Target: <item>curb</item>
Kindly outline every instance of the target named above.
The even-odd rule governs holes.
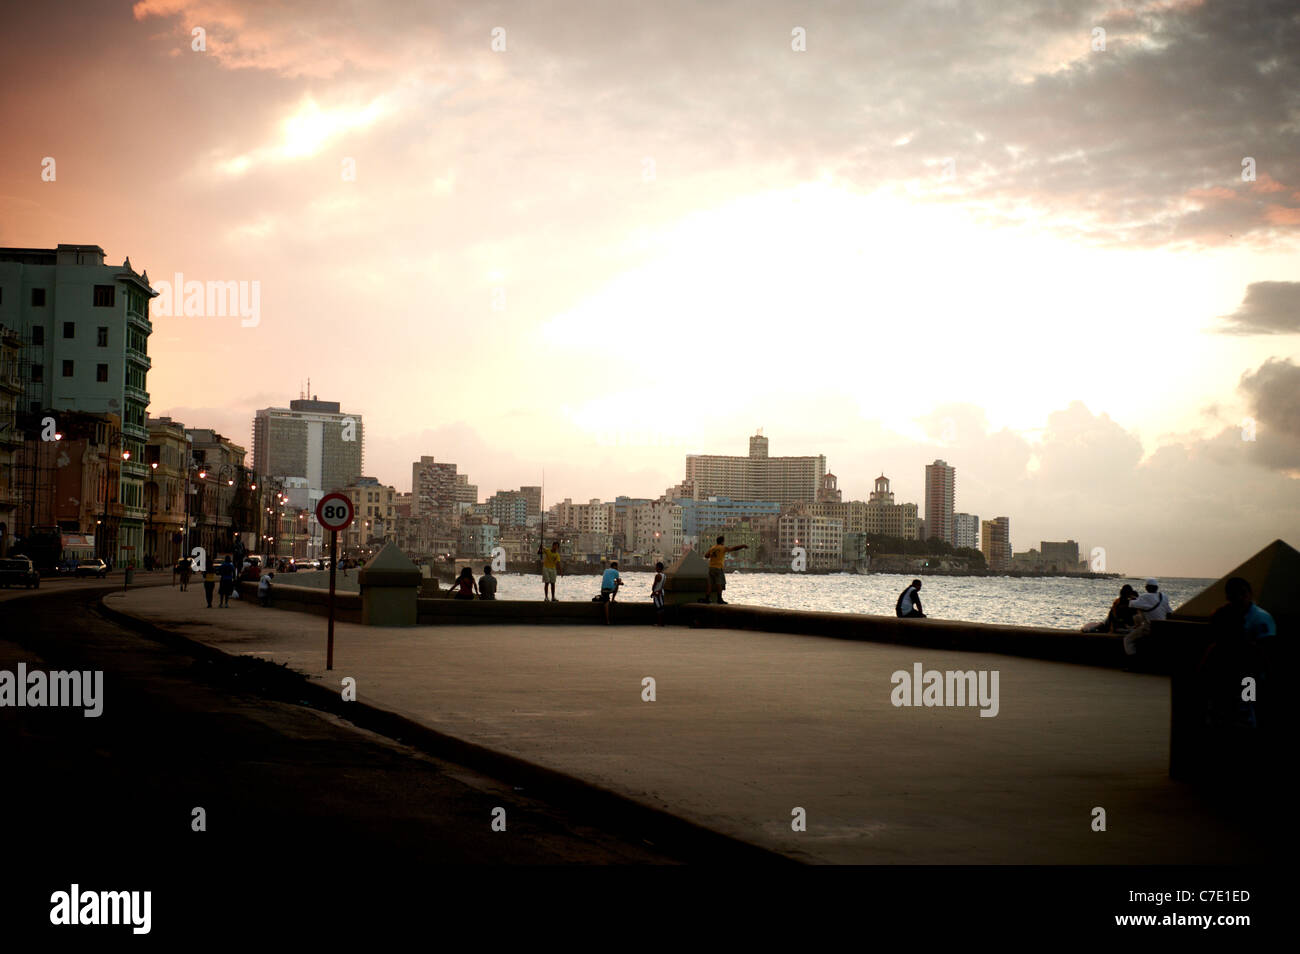
[[[284,668],[285,686],[292,682],[298,702],[335,715],[349,723],[410,746],[436,758],[457,764],[523,789],[525,793],[570,812],[581,810],[583,823],[631,841],[643,841],[688,863],[787,865],[802,865],[801,861],[712,830],[662,810],[646,806],[616,792],[529,761],[442,733],[395,713],[363,702],[343,702],[339,693],[295,671]],[[211,661],[258,658],[226,653],[184,635],[105,604],[102,596],[97,604],[101,614],[118,623],[194,657]]]

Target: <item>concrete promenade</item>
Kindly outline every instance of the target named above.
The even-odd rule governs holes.
[[[454,625],[391,630],[337,623],[334,672],[325,674],[325,620],[239,601],[228,609],[206,609],[199,585],[185,593],[166,587],[109,594],[105,604],[220,649],[284,662],[317,682],[337,688],[345,675],[357,679],[358,699],[451,735],[593,783],[725,834],[805,861],[835,863],[1214,863],[1263,861],[1265,848],[1237,814],[1214,809],[1197,790],[1168,779],[1169,681],[1161,677],[1015,657],[740,630],[568,625]],[[978,708],[894,707],[890,674],[919,662],[927,669],[1000,671],[1000,711],[995,718],[980,718]],[[791,831],[792,808],[806,809],[807,832]],[[1107,832],[1091,830],[1093,807],[1107,810]],[[642,702],[642,678],[655,678],[657,701]]]

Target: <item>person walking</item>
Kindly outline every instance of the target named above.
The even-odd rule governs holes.
[[[228,554],[222,564],[218,565],[217,572],[219,583],[219,608],[228,608],[231,594],[234,589],[236,572],[232,559]]]
[[[186,592],[193,571],[193,567],[190,558],[186,557],[182,557],[177,563],[180,585],[180,591]]]
[[[604,612],[606,625],[610,625],[612,621],[611,614],[612,603],[615,601],[618,590],[624,583],[619,572],[617,561],[611,561],[610,565],[602,575],[601,593],[597,599],[604,604]]]
[[[272,582],[274,575],[273,571],[269,571],[259,577],[258,584],[258,597],[260,605],[268,608],[271,604]]]
[[[495,600],[495,596],[497,588],[498,580],[492,573],[491,564],[483,566],[483,575],[478,582],[479,600]]]
[[[217,581],[216,575],[211,565],[206,565],[202,574],[202,579],[205,595],[207,608],[212,608],[212,600]]]
[[[896,616],[900,618],[926,618],[922,608],[919,592],[923,582],[919,579],[914,579],[901,593],[896,604]]]
[[[556,580],[560,570],[561,558],[558,550],[559,540],[554,540],[550,550],[544,550],[539,546],[539,555],[542,561],[542,576],[544,587],[544,601],[556,601]]]
[[[748,549],[747,544],[743,544],[729,547],[724,544],[724,535],[719,535],[716,539],[716,544],[707,551],[705,555],[709,565],[705,597],[699,602],[709,603],[713,590],[717,590],[719,604],[726,605],[726,601],[722,597],[722,591],[726,588],[725,565],[727,553]]]
[[[656,626],[664,627],[665,586],[666,576],[663,562],[655,562],[656,574],[652,582],[651,595],[656,611]]]

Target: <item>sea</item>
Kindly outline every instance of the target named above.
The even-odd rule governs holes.
[[[995,577],[925,576],[920,596],[927,616],[942,619],[1078,630],[1086,624],[1103,620],[1124,583],[1130,583],[1139,593],[1143,592],[1143,578],[1096,579],[1073,577]],[[898,594],[915,577],[890,574],[813,574],[746,572],[728,572],[724,598],[731,603],[783,609],[893,616]],[[540,575],[499,574],[498,599],[541,599],[542,589]],[[588,600],[599,592],[600,576],[561,576],[557,583],[557,597],[562,601]],[[1212,579],[1168,578],[1159,582],[1174,609],[1213,583]],[[624,572],[620,601],[649,601],[653,572]]]

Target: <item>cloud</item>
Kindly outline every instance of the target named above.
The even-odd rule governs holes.
[[[1280,281],[1251,282],[1241,304],[1233,314],[1222,316],[1223,324],[1215,330],[1222,334],[1245,335],[1272,334],[1300,334],[1300,282]]]
[[[1244,428],[1242,436],[1252,447],[1256,461],[1266,467],[1287,471],[1300,471],[1300,367],[1288,359],[1270,359],[1253,372],[1244,373],[1238,389],[1250,400],[1254,415],[1254,429]]]

